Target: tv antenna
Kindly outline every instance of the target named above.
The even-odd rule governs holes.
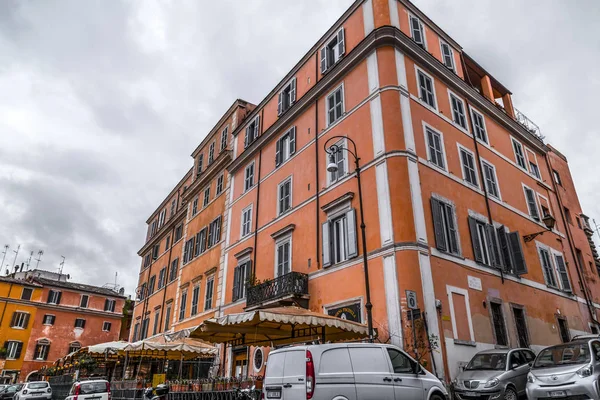
[[[27,268],[28,271],[31,263],[31,262],[34,252],[32,251],[31,250],[30,255],[26,262]]]
[[[62,258],[62,262],[58,265],[60,266],[59,269],[59,274],[62,274],[65,262],[65,256],[61,256]]]
[[[15,255],[12,266],[13,267],[15,266],[17,257],[20,249],[20,243],[15,251],[14,249],[13,251],[15,254]]]
[[[43,250],[39,250],[37,254],[39,258],[35,259],[37,261],[36,268],[37,269],[39,265],[39,264],[41,261],[41,257],[44,253]]]
[[[6,255],[9,249],[9,245],[7,244],[5,245],[4,246],[4,251],[1,253],[3,254],[2,263],[0,264],[0,268],[2,268],[3,267]]]

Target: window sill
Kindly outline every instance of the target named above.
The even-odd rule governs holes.
[[[465,260],[467,259],[460,254],[451,253],[446,251],[442,250],[436,248],[436,249],[445,255],[447,255],[460,260]]]
[[[454,344],[463,346],[476,347],[476,342],[474,341],[468,341],[456,339],[454,339]]]
[[[11,329],[24,330],[25,328],[17,326],[14,326],[10,328],[13,328]]]

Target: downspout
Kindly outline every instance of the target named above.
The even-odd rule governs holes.
[[[159,324],[159,331],[164,327],[163,322],[165,302],[166,300],[166,293],[168,281],[170,277],[169,275],[171,264],[172,250],[174,242],[174,235],[175,229],[177,225],[172,228],[171,235],[171,244],[170,242],[168,261],[166,268],[165,275],[165,280],[163,288],[162,287],[163,293],[163,297],[161,307],[161,315]],[[174,213],[177,214],[177,211]]]
[[[315,256],[317,270],[319,269],[320,265],[319,247],[320,243],[320,234],[321,230],[320,225],[320,218],[319,177],[319,142],[318,119],[319,115],[318,110],[318,97],[315,101],[315,174],[316,207],[316,248],[315,246],[316,258]],[[317,84],[318,82],[319,70],[318,55],[318,51],[315,54],[315,78]]]
[[[255,222],[254,243],[253,260],[253,264],[251,268],[252,272],[251,276],[256,277],[256,271],[257,263],[256,265],[257,253],[258,227],[259,210],[260,198],[260,185],[261,175],[262,153],[262,147],[259,151],[259,156],[257,174],[257,189],[256,203]],[[264,120],[264,107],[261,111],[261,122],[260,126],[262,135]]]

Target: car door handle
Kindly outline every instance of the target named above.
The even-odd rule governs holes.
[[[387,382],[391,382],[392,380],[392,379],[388,377],[385,377],[384,376],[383,381]]]
[[[286,384],[284,384],[283,387],[286,388],[291,388],[292,386],[292,384],[288,383]]]
[[[394,382],[402,382],[402,378],[394,378]]]

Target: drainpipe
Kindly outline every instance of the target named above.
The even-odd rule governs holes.
[[[166,267],[165,276],[165,280],[164,285],[162,289],[163,291],[163,295],[161,307],[161,313],[159,325],[159,333],[163,327],[164,310],[166,298],[167,282],[170,278],[169,274],[170,270],[171,264],[172,251],[174,242],[174,234],[177,224],[171,229],[171,237],[169,251],[168,262]],[[179,200],[179,192],[178,194],[178,202]],[[177,214],[177,211],[174,213]]]
[[[318,138],[319,134],[318,127],[318,97],[315,101],[315,173],[315,181],[316,203],[316,249],[315,247],[316,256],[315,258],[317,271],[320,267],[320,258],[319,254],[320,236],[321,229],[320,226],[320,212],[319,183],[319,145]],[[315,78],[317,82],[314,84],[318,83],[319,63],[318,62],[318,51],[315,55]]]
[[[257,251],[258,229],[259,208],[260,198],[260,185],[261,175],[262,153],[262,147],[259,151],[259,156],[257,174],[257,192],[256,203],[255,222],[254,243],[253,260],[253,264],[251,268],[252,272],[251,276],[256,277],[256,269]],[[264,108],[261,112],[261,134],[262,134],[264,123]]]

